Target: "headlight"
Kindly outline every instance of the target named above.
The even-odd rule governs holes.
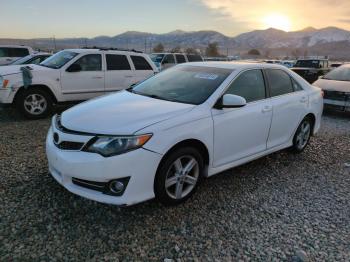
[[[93,153],[97,153],[105,157],[113,156],[125,153],[139,148],[143,146],[152,136],[152,134],[145,134],[147,135],[133,136],[122,137],[110,136],[98,136],[94,138],[87,144],[83,150],[84,151]]]

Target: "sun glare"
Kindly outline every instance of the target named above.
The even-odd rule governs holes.
[[[263,19],[264,26],[265,26],[268,28],[274,28],[286,31],[290,31],[291,29],[291,22],[289,18],[287,16],[279,14],[270,14]]]

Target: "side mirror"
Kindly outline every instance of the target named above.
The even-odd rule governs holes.
[[[325,76],[321,75],[317,78],[319,79],[323,79],[324,77]]]
[[[230,94],[226,94],[219,100],[216,106],[216,108],[220,109],[227,108],[238,108],[246,106],[247,102],[246,102],[245,98],[244,98],[240,96]]]
[[[73,64],[65,71],[73,73],[74,72],[78,72],[82,71],[82,69],[80,65],[78,64]]]
[[[139,83],[134,83],[130,85],[129,88],[130,89],[131,89],[137,85]]]

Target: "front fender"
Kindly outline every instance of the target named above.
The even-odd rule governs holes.
[[[204,144],[208,150],[209,156],[209,164],[212,165],[213,143],[213,123],[212,118],[210,116],[200,119],[188,122],[184,124],[173,126],[170,128],[164,128],[159,126],[154,128],[153,130],[157,130],[155,133],[150,130],[142,130],[143,133],[153,133],[153,136],[147,144],[143,147],[146,149],[164,155],[172,148],[177,144],[186,140],[197,140]]]

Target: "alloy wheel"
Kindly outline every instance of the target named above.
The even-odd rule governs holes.
[[[45,97],[40,94],[29,94],[24,100],[24,109],[30,114],[35,115],[39,115],[43,113],[44,113],[47,108],[47,102],[45,98]]]
[[[196,159],[192,156],[188,155],[189,156],[183,156],[175,160],[170,167],[167,173],[165,181],[165,185],[166,193],[173,199],[179,200],[185,197],[192,192],[198,182],[200,171],[199,165]]]
[[[298,135],[297,133],[296,141],[296,145],[299,150],[301,150],[305,148],[309,140],[311,133],[311,126],[309,122],[308,121],[304,121],[301,126]]]

